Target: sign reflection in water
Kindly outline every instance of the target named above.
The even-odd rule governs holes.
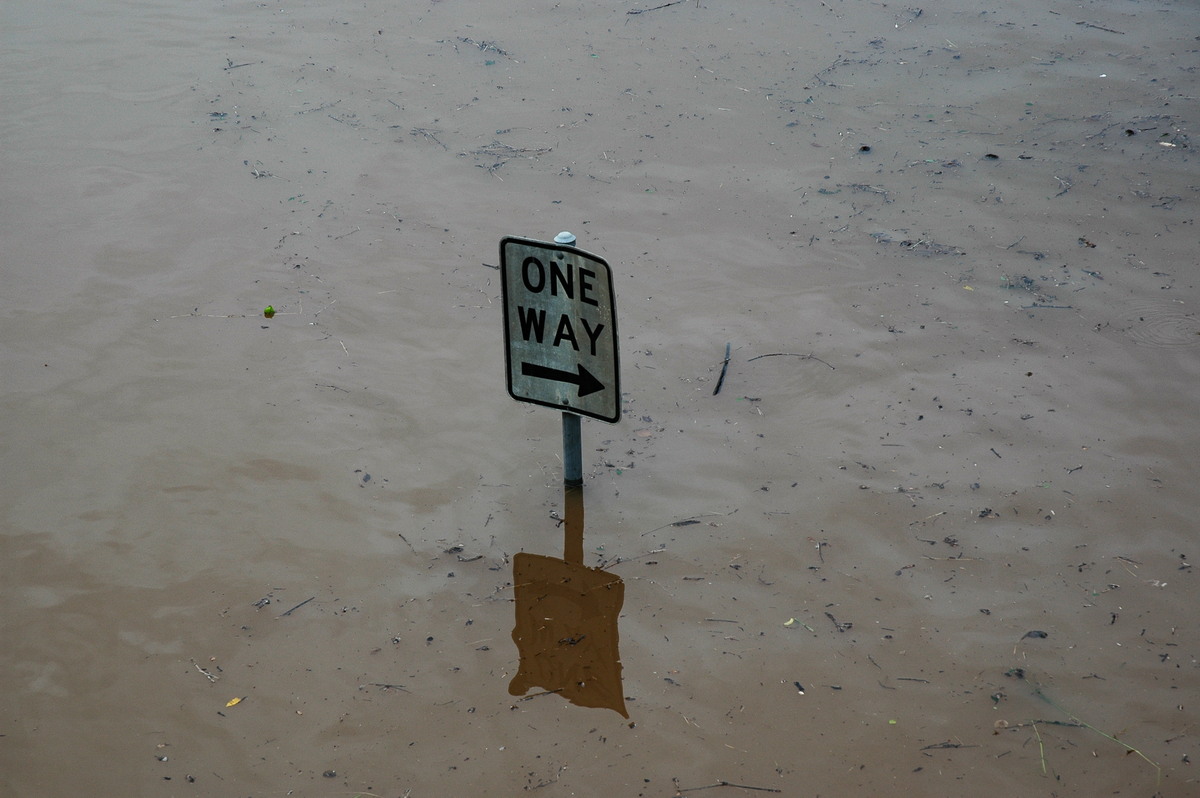
[[[534,686],[558,693],[575,705],[611,709],[628,718],[623,697],[617,623],[624,596],[624,583],[617,575],[582,565],[584,516],[582,487],[565,488],[565,555],[563,559],[521,552],[513,557],[513,579],[516,607],[516,622],[512,635],[519,651],[520,666],[508,689],[512,695],[523,695]]]

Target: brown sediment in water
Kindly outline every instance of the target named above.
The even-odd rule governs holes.
[[[4,312],[0,316],[0,439],[0,794],[509,795],[519,792],[664,796],[752,788],[788,794],[961,794],[965,785],[1033,794],[1191,794],[1198,650],[1194,568],[1198,361],[1194,153],[1197,9],[1177,4],[946,6],[658,3],[612,7],[457,3],[198,7],[180,2],[88,8],[69,2],[4,8],[0,60]],[[521,669],[514,564],[563,553],[559,416],[506,396],[498,242],[508,234],[549,241],[563,229],[610,264],[621,321],[622,421],[582,424],[587,525],[578,568],[619,578],[617,696],[598,709],[554,691],[527,701],[509,693]]]

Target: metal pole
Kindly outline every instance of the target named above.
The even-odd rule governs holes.
[[[581,424],[581,418],[575,414],[564,412],[562,418],[564,462],[564,485],[568,487],[582,487]],[[564,231],[555,236],[555,242],[562,245],[574,246],[577,240],[575,235],[568,231]]]
[[[563,412],[562,417],[564,474],[564,485],[568,487],[575,487],[582,486],[581,417],[571,413]]]

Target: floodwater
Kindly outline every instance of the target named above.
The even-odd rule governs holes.
[[[7,796],[547,796],[1196,795],[1200,682],[1196,568],[1200,366],[1196,151],[1200,8],[1192,2],[759,2],[319,2],[7,2],[0,13],[1,314],[0,319],[0,794]],[[622,420],[583,422],[585,519],[564,519],[559,413],[506,395],[498,243],[506,235],[548,240],[564,229],[612,267],[620,324]],[[538,627],[533,581],[564,588],[547,606],[563,638]],[[554,649],[534,675],[518,645]],[[554,688],[555,667],[596,681]]]

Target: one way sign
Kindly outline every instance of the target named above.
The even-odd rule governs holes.
[[[513,398],[611,422],[620,419],[620,399],[616,320],[611,271],[604,259],[567,245],[506,236],[500,245],[508,391]]]

